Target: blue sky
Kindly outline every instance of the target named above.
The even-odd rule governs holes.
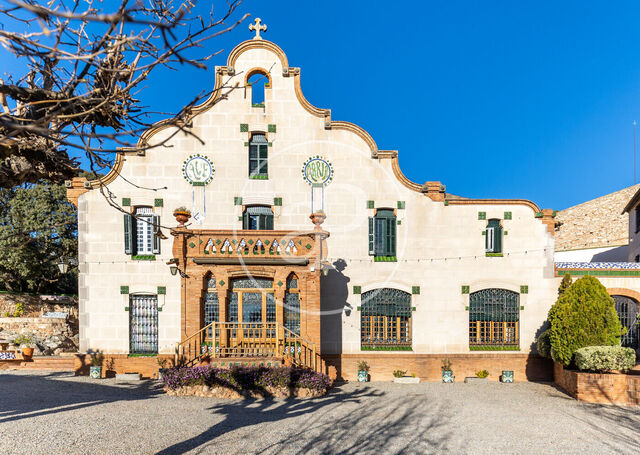
[[[302,68],[302,88],[309,102],[319,107],[332,109],[332,119],[352,121],[369,131],[381,149],[398,149],[402,170],[413,181],[441,180],[451,193],[468,197],[527,198],[544,208],[562,209],[633,184],[633,119],[640,120],[640,24],[640,2],[570,2],[457,1],[427,2],[325,1],[319,2],[246,0],[239,10],[262,18],[269,28],[264,37],[276,43],[287,53],[290,65]],[[141,98],[157,111],[173,110],[213,84],[214,65],[225,65],[226,57],[235,44],[251,37],[247,22],[209,44],[224,50],[205,71],[187,68],[155,74]]]

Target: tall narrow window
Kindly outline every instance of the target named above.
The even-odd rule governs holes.
[[[502,350],[506,349],[519,350],[519,293],[503,289],[486,289],[470,294],[469,303],[469,342],[471,350]]]
[[[268,143],[264,134],[254,133],[249,144],[249,177],[253,179],[266,179],[268,176]]]
[[[269,80],[267,75],[262,73],[255,73],[248,78],[248,83],[251,87],[252,99],[252,107],[264,107],[265,103],[265,85],[268,84]]]
[[[411,294],[395,289],[383,288],[369,291],[362,294],[361,319],[361,350],[411,350]]]
[[[393,210],[387,209],[378,209],[375,217],[369,217],[369,254],[378,257],[391,257],[395,258],[396,254],[396,217]]]
[[[248,230],[274,230],[273,213],[269,206],[247,206],[243,215],[243,229]]]
[[[205,295],[204,310],[204,325],[206,326],[214,322],[219,322],[219,302],[215,277],[211,276],[207,281],[207,291]],[[212,338],[213,333],[210,327],[207,332],[207,337]],[[216,337],[218,334],[218,330],[216,330]]]
[[[640,336],[640,325],[638,325],[638,319],[639,309],[638,302],[631,298],[626,296],[614,295],[613,298],[615,303],[615,307],[621,323],[627,330],[626,334],[622,336],[621,341],[622,346],[629,347],[636,349],[640,346],[639,340]]]
[[[160,241],[159,237],[155,235],[159,227],[160,217],[154,214],[152,207],[144,206],[135,207],[134,214],[124,214],[124,223],[125,253],[133,256],[159,254],[160,252]]]
[[[489,219],[486,230],[485,249],[487,253],[502,253],[502,229],[499,219]]]
[[[640,206],[637,206],[635,210],[635,233],[636,233],[640,232]]]
[[[129,317],[130,325],[130,339],[129,354],[158,354],[158,303],[156,295],[130,295]]]
[[[296,334],[300,335],[300,303],[299,294],[298,279],[296,275],[292,273],[287,279],[287,287],[284,299],[284,326],[289,330]]]

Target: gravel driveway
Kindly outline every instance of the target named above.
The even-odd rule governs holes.
[[[640,408],[591,405],[577,402],[549,384],[528,383],[479,385],[427,383],[407,385],[389,383],[343,384],[325,397],[314,399],[266,400],[223,400],[207,398],[165,396],[153,381],[123,384],[111,379],[96,381],[66,373],[0,372],[0,454],[60,454],[143,453],[298,454],[474,453],[567,454],[640,453]]]

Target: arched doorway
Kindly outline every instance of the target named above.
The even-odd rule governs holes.
[[[638,349],[640,336],[638,322],[639,306],[637,301],[630,297],[622,295],[612,295],[615,303],[615,307],[622,325],[627,329],[627,333],[621,337],[621,342],[622,346]]]

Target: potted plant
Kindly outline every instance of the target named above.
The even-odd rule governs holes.
[[[484,369],[486,370],[481,370],[476,372],[474,377],[466,377],[464,382],[467,383],[487,383],[489,374],[488,370]]]
[[[358,364],[358,372],[357,381],[360,382],[368,382],[369,380],[369,373],[370,368],[367,362],[365,361],[359,361]]]
[[[104,358],[103,354],[100,351],[89,353],[90,357],[90,377],[93,379],[100,379],[102,375],[101,376],[102,369],[102,365]]]
[[[442,378],[442,382],[445,383],[453,383],[455,378],[454,374],[453,376],[452,365],[450,359],[446,358],[441,361]]]
[[[402,383],[407,384],[414,383],[418,383],[420,382],[420,378],[416,377],[415,373],[410,376],[405,375],[408,373],[404,370],[395,370],[393,373],[394,378],[393,381],[395,383]]]
[[[182,206],[181,206],[174,210],[173,214],[179,224],[179,227],[184,227],[184,224],[188,221],[191,216],[191,212],[186,207]]]
[[[513,383],[514,381],[514,374],[513,370],[503,370],[500,378],[502,383]]]
[[[29,360],[32,358],[34,351],[34,347],[32,341],[32,337],[24,335],[20,335],[14,339],[14,344],[20,346],[22,355],[24,359]]]
[[[168,370],[167,366],[168,362],[168,360],[163,358],[157,357],[157,362],[159,367],[158,374],[158,380],[161,380],[164,374]]]

